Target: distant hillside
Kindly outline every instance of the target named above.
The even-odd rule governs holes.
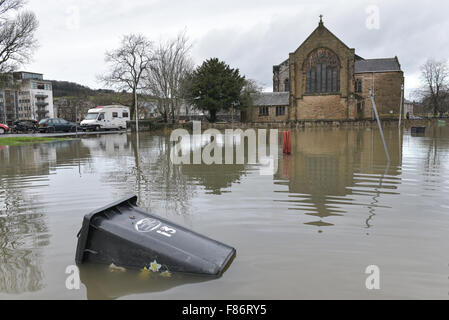
[[[114,90],[106,90],[102,89],[98,90],[94,90],[90,88],[76,83],[65,81],[60,81],[52,80],[53,92],[53,96],[56,98],[61,97],[65,97],[72,96],[70,97],[89,96],[94,96],[99,94],[110,93],[114,93]]]

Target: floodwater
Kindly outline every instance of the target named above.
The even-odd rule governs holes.
[[[378,130],[369,128],[314,128],[292,131],[292,156],[283,156],[280,144],[278,168],[276,174],[262,175],[258,165],[173,165],[170,158],[169,136],[141,133],[138,143],[135,135],[125,133],[84,138],[80,140],[19,147],[0,147],[0,299],[320,299],[449,299],[449,126],[428,127],[425,135],[413,136],[409,130],[385,129],[385,135],[392,162],[387,162]],[[175,274],[170,278],[162,278],[151,274],[145,277],[137,271],[111,272],[107,266],[89,265],[81,267],[81,288],[69,291],[66,287],[66,268],[74,263],[78,233],[84,214],[130,194],[139,195],[138,205],[144,209],[236,248],[238,256],[220,279],[198,278]],[[373,264],[380,269],[380,290],[368,290],[365,283],[369,275],[364,272]]]

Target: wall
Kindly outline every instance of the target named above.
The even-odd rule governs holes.
[[[318,119],[349,119],[354,118],[354,111],[355,99],[353,98],[354,84],[353,78],[354,68],[355,50],[348,47],[340,40],[321,24],[319,26],[295,52],[290,54],[290,76],[292,100],[292,104],[291,119],[299,120]],[[328,49],[336,54],[340,61],[340,71],[339,75],[340,83],[340,91],[339,95],[319,94],[306,94],[305,89],[306,72],[303,67],[303,63],[313,51],[318,48],[324,48]]]
[[[315,95],[311,96],[304,96],[303,99],[299,100],[297,104],[296,117],[292,117],[292,119],[305,120],[322,120],[329,119],[342,120],[347,119],[348,114],[347,111],[347,99],[343,99],[340,95]]]
[[[374,86],[375,102],[380,118],[399,118],[402,91],[401,86],[404,80],[403,72],[383,72],[381,73],[370,73],[356,74],[354,78],[362,80],[362,93],[358,93],[358,95],[362,96],[364,103],[364,109],[361,115],[362,119],[373,119],[374,116],[371,99],[370,100],[369,90]],[[389,112],[393,110],[393,114]],[[374,77],[374,84],[373,83],[373,75]]]
[[[276,106],[268,106],[269,112],[268,116],[259,116],[259,106],[255,106],[251,107],[245,111],[246,115],[245,116],[245,122],[259,122],[263,123],[272,122],[284,122],[288,121],[289,107],[290,106],[284,106],[285,108],[285,114],[283,115],[276,116]]]
[[[288,59],[281,64],[273,67],[273,92],[284,92],[289,90],[285,90],[285,83],[286,79],[289,79],[289,59]]]

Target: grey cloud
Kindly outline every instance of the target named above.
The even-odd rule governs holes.
[[[47,77],[74,81],[94,87],[100,87],[94,76],[104,70],[104,52],[116,46],[121,35],[132,32],[142,33],[155,40],[161,37],[172,36],[185,28],[194,44],[193,57],[197,64],[210,57],[219,57],[240,70],[247,76],[267,86],[271,86],[272,66],[288,58],[288,54],[296,49],[317,26],[319,14],[323,14],[325,25],[348,46],[356,49],[356,53],[367,58],[398,56],[405,72],[407,86],[416,85],[420,67],[427,58],[447,59],[449,51],[446,35],[449,25],[446,15],[449,5],[446,1],[374,1],[296,1],[292,0],[276,1],[260,0],[198,1],[164,1],[154,0],[112,1],[100,0],[68,1],[46,0],[44,7],[41,1],[30,1],[30,8],[36,12],[41,22],[39,36],[41,47],[33,64],[27,67],[37,72],[43,72]],[[373,4],[380,8],[380,30],[368,30],[365,25],[367,14],[364,9]],[[77,31],[67,29],[67,9],[74,6],[80,10],[80,27]]]

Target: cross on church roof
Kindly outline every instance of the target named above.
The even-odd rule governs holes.
[[[323,26],[323,19],[322,21],[323,16],[321,13],[319,17],[320,17],[320,20],[319,25],[322,26]]]

